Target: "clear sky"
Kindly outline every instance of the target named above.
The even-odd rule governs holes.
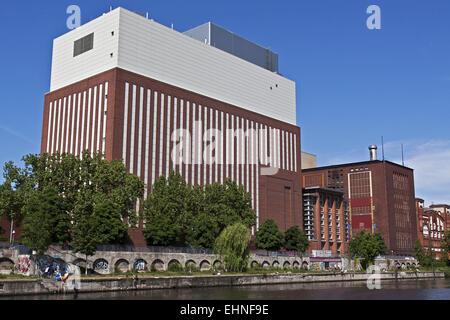
[[[450,203],[450,0],[317,0],[267,1],[157,0],[151,1],[139,0],[117,1],[90,0],[18,1],[3,0],[0,12],[0,71],[0,165],[11,159],[18,164],[23,154],[40,152],[44,94],[49,91],[51,64],[52,40],[68,31],[66,24],[68,6],[74,4],[80,6],[82,25],[109,10],[109,6],[121,6],[133,11],[148,12],[152,18],[181,32],[205,22],[210,21],[263,46],[269,47],[279,55],[280,72],[297,83],[297,123],[302,129],[302,150],[318,155],[318,165],[325,165],[368,160],[369,154],[367,147],[371,144],[381,145],[381,136],[385,136],[385,159],[401,163],[401,143],[405,149],[405,165],[415,169],[416,196],[424,198],[427,205],[440,202]],[[369,30],[366,25],[368,5],[378,5],[381,10],[381,30]]]

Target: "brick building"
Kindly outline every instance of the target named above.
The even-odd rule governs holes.
[[[150,193],[153,182],[161,175],[168,175],[171,170],[179,172],[190,186],[216,182],[223,183],[226,178],[233,179],[250,193],[257,218],[257,228],[265,219],[273,218],[283,231],[294,225],[302,225],[300,128],[296,126],[295,82],[278,74],[278,56],[271,52],[212,24],[203,25],[184,34],[123,8],[117,8],[54,40],[50,92],[45,95],[41,153],[67,152],[80,156],[82,151],[103,152],[107,160],[115,159],[123,160],[129,172],[138,175],[146,185],[146,194]],[[139,230],[142,226],[142,220],[137,229],[129,230],[134,244],[143,245],[144,240]]]
[[[333,254],[343,254],[347,252],[347,245],[350,238],[349,221],[349,208],[348,201],[344,199],[344,192],[338,190],[320,186],[311,186],[303,188],[303,208],[304,212],[303,221],[303,228],[307,235],[310,242],[309,253],[314,250],[329,251]]]
[[[426,253],[431,249],[439,260],[442,258],[442,251],[441,247],[445,232],[450,230],[449,225],[450,209],[450,205],[433,205],[428,208],[424,206],[424,200],[416,197],[416,205],[418,236]]]
[[[376,160],[372,155],[372,160],[368,161],[351,163],[306,169],[302,171],[303,187],[319,187],[333,189],[343,193],[343,200],[348,201],[351,230],[351,235],[355,235],[361,231],[380,233],[385,240],[388,250],[387,254],[402,254],[409,255],[413,253],[414,242],[417,238],[417,222],[415,208],[414,183],[413,170],[392,162]]]

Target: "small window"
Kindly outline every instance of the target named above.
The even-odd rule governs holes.
[[[73,56],[75,57],[79,55],[92,49],[93,49],[93,45],[94,33],[92,33],[88,35],[80,39],[79,39],[74,42],[74,52]]]

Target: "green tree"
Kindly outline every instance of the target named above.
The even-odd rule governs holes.
[[[3,175],[4,181],[0,186],[0,217],[5,216],[8,221],[13,221],[14,224],[18,225],[22,222],[24,215],[24,209],[30,194],[33,190],[28,171],[25,169],[20,168],[14,165],[12,161],[5,163],[3,170]]]
[[[284,235],[279,229],[277,225],[273,219],[269,219],[262,223],[259,229],[255,235],[255,239],[254,243],[256,247],[261,249],[275,251],[280,249],[284,244]]]
[[[167,179],[163,176],[160,176],[153,185],[152,192],[143,204],[143,214],[146,224],[143,233],[146,240],[149,245],[158,245],[163,246],[174,245],[184,242],[184,231],[190,219],[190,213],[187,209],[190,195],[190,191],[181,175],[172,171]]]
[[[373,264],[375,259],[378,255],[385,254],[386,246],[383,239],[381,235],[373,234],[362,231],[354,237],[349,243],[349,253],[352,258],[363,258],[362,262],[362,266],[365,270],[370,264]]]
[[[215,242],[215,252],[219,254],[224,263],[225,269],[230,272],[240,272],[245,271],[248,265],[249,255],[249,249],[250,231],[248,227],[241,223],[236,223],[225,228]]]
[[[443,238],[441,246],[443,260],[447,263],[445,264],[449,265],[450,263],[449,255],[450,249],[450,231],[446,231]]]
[[[186,239],[189,245],[194,247],[213,248],[215,240],[224,229],[229,226],[239,222],[250,228],[256,223],[256,215],[251,206],[251,199],[249,195],[242,186],[238,186],[234,181],[227,179],[224,184],[215,183],[201,187],[194,187],[189,198],[188,208],[190,220],[185,229]]]
[[[284,248],[288,250],[295,250],[299,253],[305,253],[309,246],[309,242],[308,238],[306,234],[303,230],[300,230],[298,226],[294,226],[290,228],[284,233]]]
[[[129,238],[126,224],[123,223],[121,219],[121,211],[120,207],[112,202],[108,201],[103,203],[98,203],[93,206],[93,211],[88,208],[76,208],[79,210],[76,223],[73,229],[73,240],[71,244],[75,252],[80,252],[86,256],[86,263],[88,260],[88,256],[92,256],[96,251],[98,245],[105,244],[124,244],[128,242]]]
[[[70,235],[69,231],[71,227],[70,217],[64,208],[62,198],[54,188],[47,188],[42,190],[37,190],[32,193],[25,207],[25,213],[23,235],[23,242],[29,249],[38,251],[41,255],[46,251],[51,243],[58,243],[62,244],[67,243],[70,239]]]
[[[422,245],[420,241],[420,239],[416,239],[414,246],[414,250],[415,252],[414,256],[416,260],[420,263],[419,264],[423,266],[426,265],[426,256]]]

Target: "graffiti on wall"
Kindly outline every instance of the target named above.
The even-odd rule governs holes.
[[[31,262],[29,256],[24,256],[26,257],[21,257],[18,259],[18,263],[16,265],[16,269],[19,273],[24,274],[28,274],[30,270]]]
[[[146,269],[146,265],[147,265],[146,261],[142,259],[139,259],[135,261],[134,265],[134,269],[138,270],[139,271],[144,271]]]
[[[108,262],[104,259],[98,259],[94,262],[93,267],[93,268],[95,271],[102,272],[108,271],[109,267],[109,266]]]

